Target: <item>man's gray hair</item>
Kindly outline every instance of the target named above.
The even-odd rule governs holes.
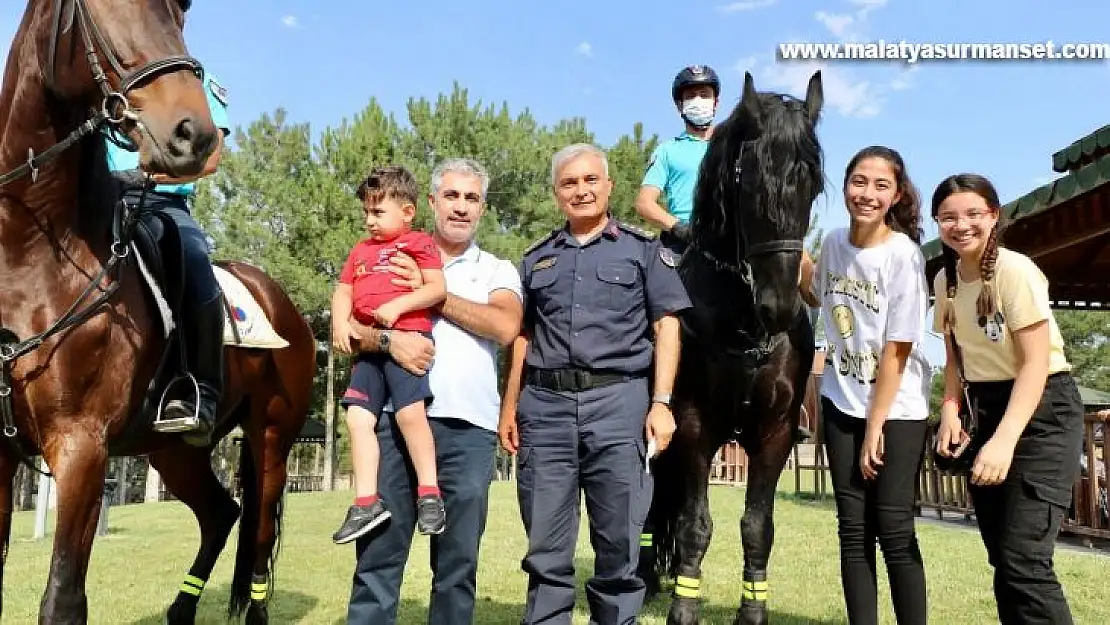
[[[439,163],[434,169],[431,176],[431,194],[436,195],[442,183],[443,177],[448,173],[455,173],[479,178],[481,185],[482,200],[486,199],[490,178],[488,173],[484,167],[474,159],[466,158],[449,158]]]
[[[565,147],[556,152],[552,159],[551,168],[551,183],[553,187],[557,185],[557,178],[559,170],[569,161],[586,154],[593,154],[598,156],[601,160],[606,178],[609,176],[609,168],[606,153],[600,148],[594,145],[586,143],[577,143]]]

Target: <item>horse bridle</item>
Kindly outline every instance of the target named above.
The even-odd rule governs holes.
[[[86,0],[56,0],[52,17],[51,39],[45,76],[46,87],[55,88],[55,70],[59,40],[62,33],[70,31],[75,25],[80,35],[91,72],[103,96],[99,110],[94,109],[90,118],[59,142],[37,155],[29,147],[27,162],[0,176],[0,188],[27,175],[36,183],[39,169],[83,138],[107,123],[117,129],[124,122],[130,120],[149,136],[149,131],[126,97],[128,93],[144,82],[160,75],[188,69],[203,79],[203,67],[199,61],[189,55],[175,55],[150,62],[129,73],[125,70],[90,14]],[[100,63],[99,54],[103,55],[120,80],[119,89],[113,89]]]
[[[711,252],[696,244],[691,245],[717,269],[737,274],[750,288],[754,288],[754,279],[749,261],[756,257],[778,253],[802,253],[804,249],[804,243],[802,239],[779,239],[758,243],[753,245],[748,243],[741,209],[738,213],[737,222],[737,263],[730,263],[716,258]],[[737,157],[734,167],[735,175],[734,182],[739,187],[742,176],[742,170],[741,159],[749,141],[742,142],[741,153]],[[739,253],[742,248],[745,254]]]

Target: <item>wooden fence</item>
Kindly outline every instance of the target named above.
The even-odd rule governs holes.
[[[1074,485],[1072,503],[1062,527],[1062,532],[1088,539],[1110,539],[1110,502],[1108,498],[1108,477],[1110,473],[1110,454],[1107,450],[1107,434],[1110,430],[1110,409],[1085,415],[1084,424],[1084,437],[1080,476]],[[917,504],[920,515],[927,507],[939,518],[950,518],[954,514],[968,521],[974,521],[974,513],[967,487],[967,478],[950,474],[933,467],[930,454],[926,454],[917,488]],[[823,451],[823,432],[819,419],[814,442],[809,453],[805,453],[806,445],[797,445],[794,464],[796,493],[806,492],[822,496],[831,494],[831,485],[827,480],[827,465]],[[931,449],[935,442],[930,434],[926,449]],[[813,478],[802,480],[805,472],[813,473]]]

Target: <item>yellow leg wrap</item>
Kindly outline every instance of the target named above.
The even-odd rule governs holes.
[[[267,598],[268,584],[265,582],[253,582],[251,585],[251,599],[255,601],[263,601]]]
[[[768,583],[766,580],[760,581],[755,581],[743,580],[743,587],[742,596],[744,600],[766,601],[768,594]]]
[[[651,547],[653,544],[653,534],[649,533],[643,533],[640,537],[640,547]]]
[[[675,597],[688,598],[698,598],[700,595],[700,579],[680,575],[676,577],[676,584],[674,590]]]
[[[202,594],[206,581],[195,576],[187,574],[184,579],[180,588],[180,591],[184,593],[199,597]]]

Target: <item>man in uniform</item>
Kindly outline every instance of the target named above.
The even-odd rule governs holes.
[[[645,597],[645,582],[636,576],[640,535],[652,499],[652,477],[645,469],[651,448],[665,450],[676,427],[669,400],[681,350],[678,314],[691,304],[674,267],[676,255],[647,232],[612,219],[607,209],[612,186],[605,154],[593,145],[575,144],[562,149],[553,157],[552,180],[557,203],[567,222],[525,251],[521,266],[524,289],[524,325],[514,345],[499,428],[502,446],[518,456],[518,497],[529,546],[521,567],[530,576],[523,624],[570,624],[575,600],[574,557],[578,525],[580,489],[584,491],[592,543],[595,549],[595,575],[585,585],[593,624],[628,625],[635,623]]]
[[[185,442],[203,447],[209,442],[224,381],[224,358],[223,335],[224,311],[220,299],[221,291],[210,262],[207,237],[190,213],[189,200],[195,195],[195,181],[217,171],[224,146],[224,137],[230,133],[227,90],[211,73],[205,72],[203,84],[213,122],[218,129],[217,143],[202,171],[194,176],[175,178],[156,173],[151,177],[156,186],[146,191],[143,201],[144,209],[161,211],[170,216],[178,228],[183,248],[185,289],[183,310],[177,321],[182,331],[190,370],[197,380],[200,393],[199,421],[194,418],[195,407],[192,401],[175,399],[167,403],[163,410],[162,420],[153,426],[157,432],[185,432]],[[139,155],[125,139],[109,131],[106,137],[108,167],[113,172],[130,172],[139,169]],[[123,198],[131,206],[137,206],[143,191],[138,188],[129,188]],[[146,220],[153,230],[160,232],[160,220]]]
[[[671,89],[672,99],[685,125],[685,131],[678,136],[658,146],[653,153],[635,204],[638,214],[644,219],[662,230],[661,240],[675,251],[681,253],[689,242],[689,225],[700,166],[707,151],[720,92],[720,80],[711,66],[693,65],[682,69],[674,78]],[[659,196],[665,193],[667,203],[666,209],[659,204]]]

